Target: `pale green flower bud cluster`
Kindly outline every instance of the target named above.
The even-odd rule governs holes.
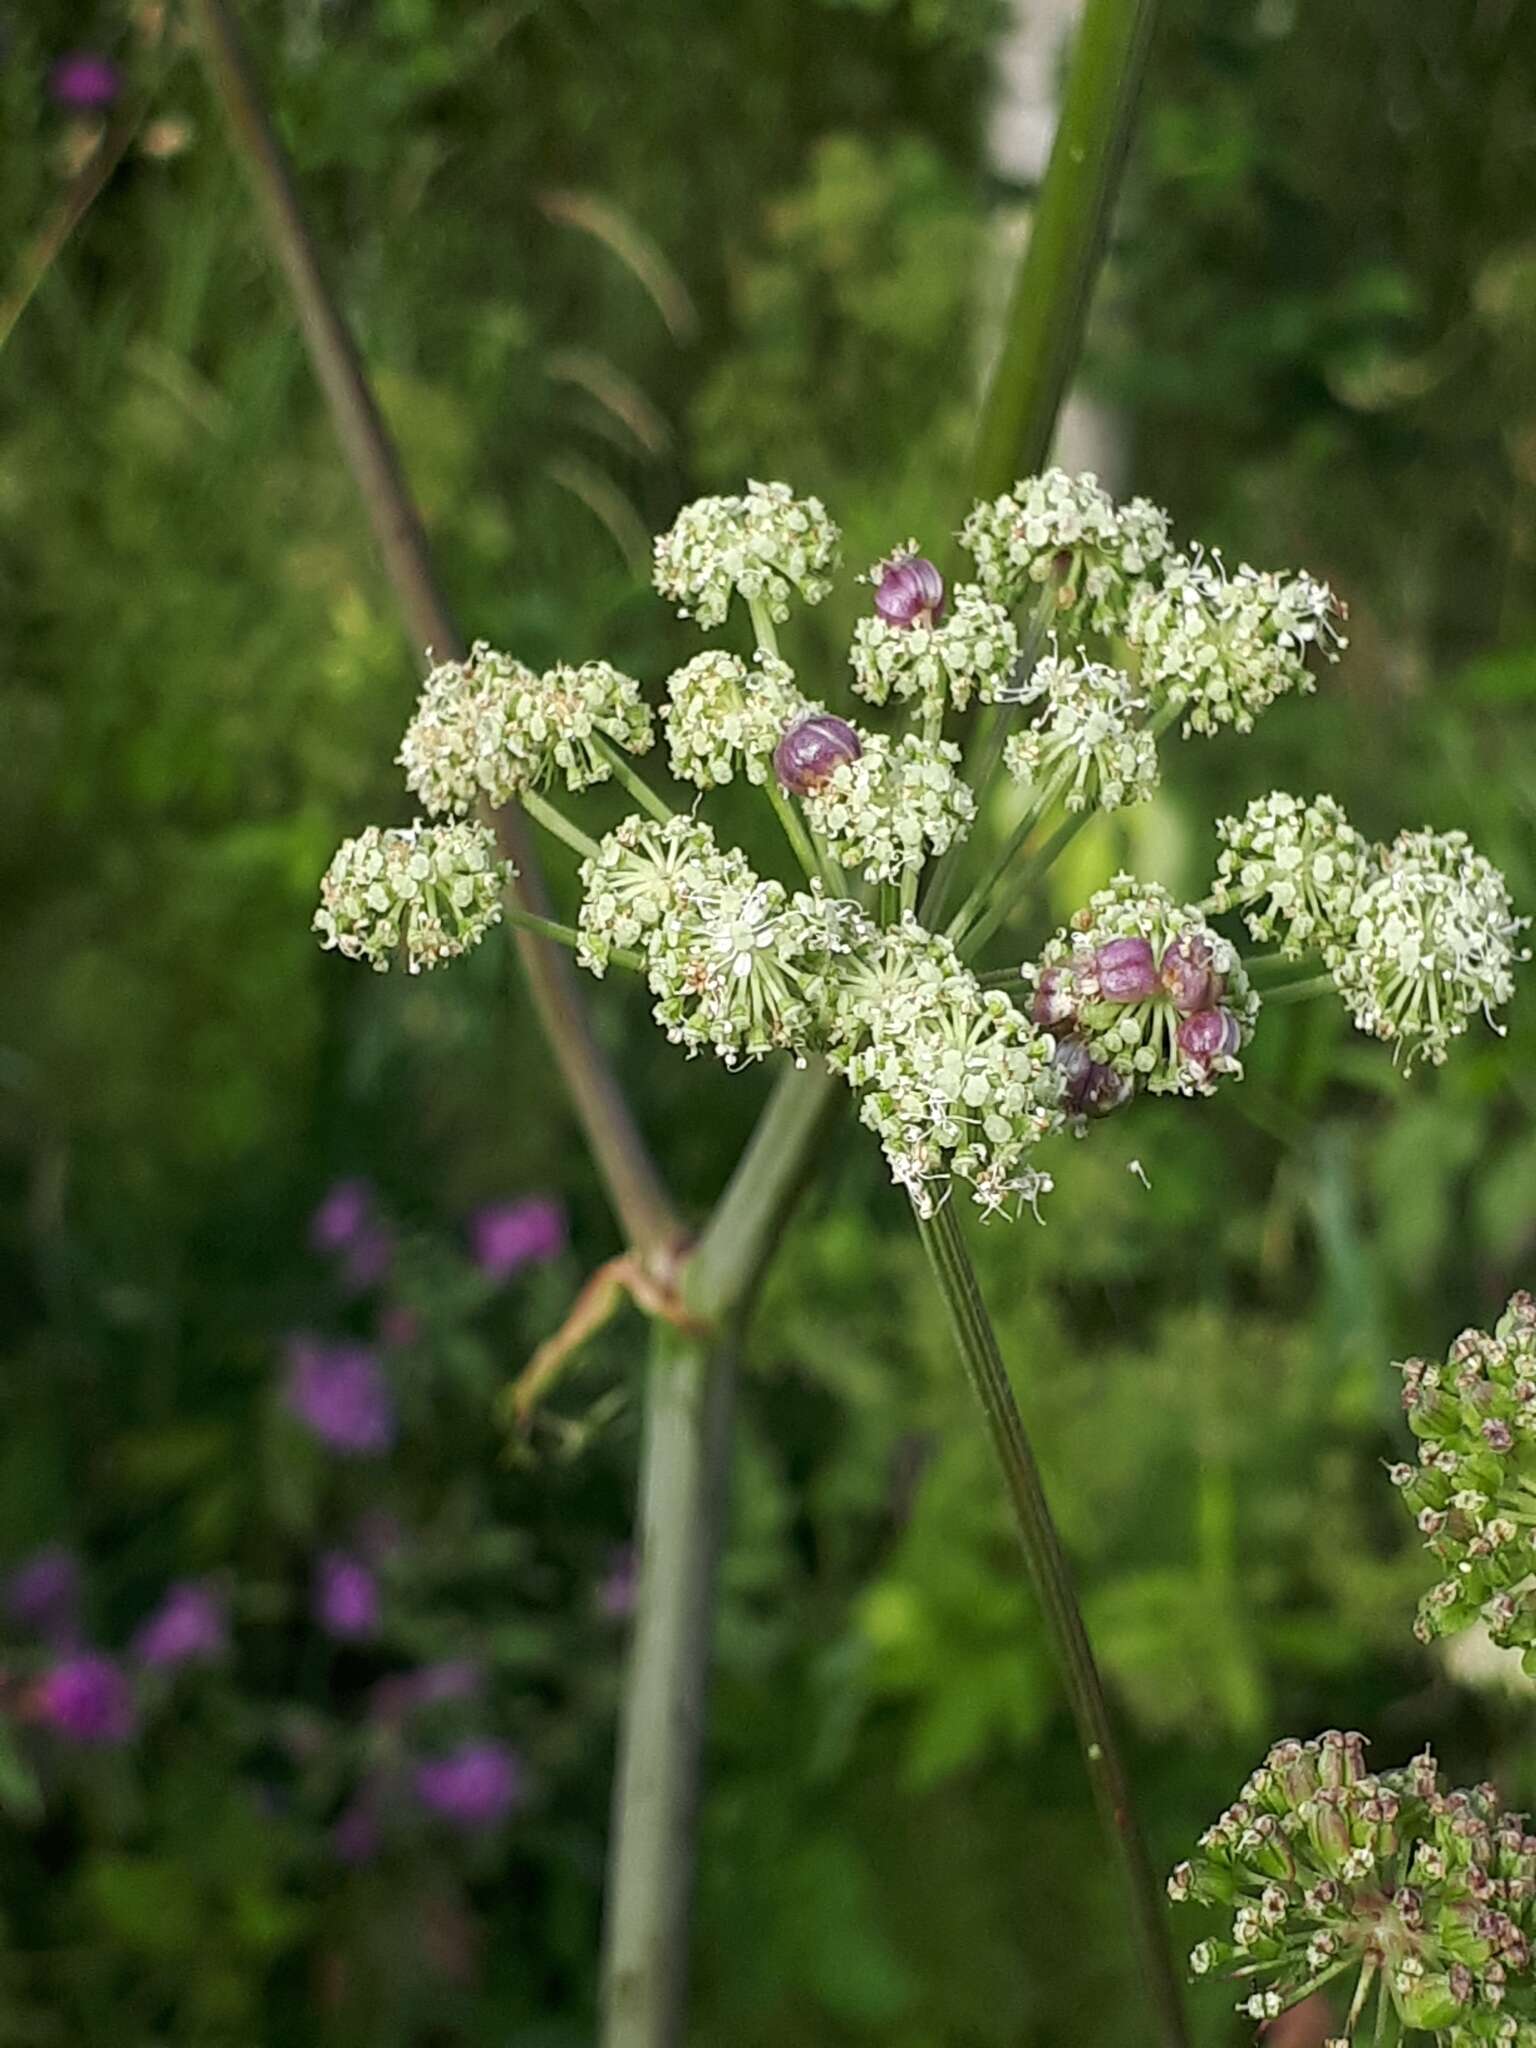
[[[1358,1029],[1391,1043],[1406,1067],[1417,1057],[1441,1065],[1451,1044],[1480,1010],[1493,1023],[1492,1012],[1513,995],[1513,965],[1528,956],[1514,943],[1525,921],[1515,918],[1505,880],[1460,831],[1438,834],[1422,830],[1402,832],[1381,858],[1377,875],[1357,897],[1349,941],[1331,965],[1334,979]]]
[[[1536,1839],[1523,1815],[1504,1811],[1493,1786],[1446,1792],[1428,1751],[1398,1770],[1370,1773],[1363,1736],[1331,1732],[1312,1742],[1281,1741],[1169,1882],[1169,1896],[1232,1913],[1228,1934],[1199,1942],[1189,1957],[1194,1975],[1229,1975],[1243,1986],[1237,2010],[1251,2020],[1267,2022],[1329,1983],[1348,2001],[1343,2028],[1329,2048],[1423,2034],[1444,2048],[1500,2043],[1536,2048],[1536,2002],[1531,1947],[1536,1928]]]
[[[1212,892],[1217,910],[1242,909],[1248,930],[1256,942],[1277,943],[1288,958],[1314,949],[1332,964],[1353,936],[1359,892],[1377,870],[1373,852],[1332,797],[1320,794],[1308,802],[1281,791],[1251,801],[1241,819],[1224,818],[1216,825],[1222,848]]]
[[[839,558],[840,534],[818,498],[796,499],[786,484],[751,481],[745,495],[702,498],[684,507],[671,528],[654,542],[654,580],[657,590],[706,630],[722,623],[734,594],[763,606],[774,621],[787,619],[792,592],[811,605],[826,597]]]
[[[382,830],[373,826],[341,845],[321,882],[321,902],[312,924],[323,946],[384,972],[398,953],[413,975],[468,952],[501,917],[500,894],[513,870],[498,858],[492,833],[478,823],[458,822]]]
[[[871,881],[895,881],[922,868],[930,856],[940,854],[967,834],[975,816],[975,795],[957,772],[961,752],[956,745],[909,734],[895,741],[881,734],[861,734],[863,753],[856,760],[840,762],[821,785],[800,798],[808,821],[842,866],[859,870]]]
[[[603,975],[614,951],[631,951],[648,942],[665,917],[684,914],[693,901],[713,890],[721,856],[713,833],[705,822],[691,816],[678,816],[665,823],[634,814],[602,838],[596,854],[583,862],[580,872],[583,894],[578,920],[577,961],[596,975]]]
[[[960,585],[949,594],[947,611],[937,624],[896,625],[877,614],[862,617],[856,624],[850,655],[855,691],[874,704],[915,699],[936,711],[949,703],[962,712],[975,695],[983,702],[995,702],[1019,657],[1018,635],[1006,609],[973,585]]]
[[[1003,757],[1008,773],[1038,795],[1049,791],[1076,812],[1093,805],[1107,812],[1151,799],[1159,779],[1156,739],[1142,720],[1147,704],[1124,671],[1079,657],[1051,655],[1041,659],[1026,682],[1008,697],[1027,704],[1042,700],[1043,707],[1034,724],[1008,739]]]
[[[786,728],[805,709],[789,665],[776,656],[760,653],[751,666],[729,652],[708,649],[688,662],[667,680],[669,703],[662,708],[673,775],[706,790],[729,782],[740,768],[754,785],[766,782],[774,749]]]
[[[1260,1006],[1235,945],[1206,924],[1198,908],[1178,905],[1166,890],[1121,872],[1046,944],[1037,962],[1023,964],[1022,977],[1035,988],[1034,1016],[1039,1025],[1082,1046],[1095,1066],[1108,1068],[1133,1088],[1155,1094],[1208,1095],[1222,1076],[1242,1076],[1240,1053],[1251,1039]]]
[[[439,664],[429,675],[397,758],[406,771],[407,786],[434,812],[463,813],[481,798],[498,807],[561,776],[572,793],[609,778],[611,770],[597,743],[604,739],[631,753],[644,753],[653,743],[652,719],[636,681],[603,661],[557,666],[540,675],[482,642],[476,644],[468,661]]]
[[[1334,662],[1344,642],[1338,625],[1344,613],[1328,586],[1307,575],[1256,571],[1245,564],[1230,576],[1218,559],[1198,555],[1167,562],[1159,582],[1143,584],[1135,593],[1126,623],[1126,636],[1139,657],[1141,682],[1155,704],[1183,714],[1183,733],[1211,734],[1227,724],[1244,733],[1270,704],[1290,690],[1308,691],[1315,687],[1306,660],[1312,649]]]
[[[1087,628],[1106,636],[1123,632],[1134,589],[1170,552],[1167,514],[1141,497],[1118,507],[1090,473],[1074,477],[1053,469],[1015,483],[1011,491],[974,507],[961,530],[960,541],[974,559],[982,591],[1007,607],[1049,592],[1056,621],[1063,632]]]
[[[1443,1366],[1416,1358],[1400,1363],[1405,1413],[1418,1443],[1418,1465],[1393,1465],[1389,1473],[1445,1575],[1423,1598],[1414,1629],[1425,1643],[1484,1621],[1494,1644],[1524,1651],[1528,1670],[1536,1669],[1536,1299],[1518,1292],[1490,1335],[1472,1328],[1456,1339]]]

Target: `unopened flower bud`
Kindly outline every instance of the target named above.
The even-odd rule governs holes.
[[[1211,1009],[1197,1012],[1184,1018],[1178,1026],[1177,1038],[1180,1051],[1189,1063],[1201,1069],[1208,1068],[1217,1060],[1234,1058],[1241,1043],[1241,1032],[1235,1017],[1226,1009]]]
[[[1208,936],[1197,930],[1184,935],[1170,944],[1164,951],[1159,971],[1160,979],[1175,1008],[1184,1016],[1216,1007],[1225,991],[1225,977],[1215,969],[1212,949]]]
[[[790,793],[803,796],[823,787],[840,765],[860,759],[864,750],[858,734],[850,724],[833,714],[817,713],[798,721],[785,732],[774,751],[773,764],[779,783]]]
[[[1160,985],[1155,957],[1150,942],[1144,938],[1131,936],[1113,939],[1100,947],[1094,957],[1093,970],[1101,999],[1113,1002],[1132,1003],[1152,998],[1159,993]]]
[[[898,555],[885,564],[876,585],[874,601],[877,612],[891,625],[901,627],[935,623],[943,615],[945,587],[942,575],[931,561],[918,555]]]

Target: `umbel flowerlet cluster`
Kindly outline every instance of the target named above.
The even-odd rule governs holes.
[[[1045,870],[1083,822],[1153,798],[1165,739],[1246,729],[1278,696],[1314,687],[1310,663],[1338,659],[1342,609],[1315,578],[1226,568],[1213,553],[1175,548],[1167,516],[1141,499],[1118,506],[1093,479],[1049,471],[973,508],[958,537],[974,573],[952,584],[910,538],[867,571],[868,607],[853,629],[846,674],[803,679],[777,639],[795,604],[818,604],[838,572],[840,537],[824,505],[773,482],[689,504],[655,544],[655,587],[704,630],[747,627],[755,645],[707,645],[667,676],[655,714],[639,681],[600,658],[537,669],[487,644],[431,669],[398,754],[409,790],[433,821],[346,842],[325,879],[316,926],[324,943],[381,967],[398,954],[414,972],[469,948],[493,922],[507,871],[474,813],[514,801],[578,856],[579,909],[565,938],[594,975],[616,966],[645,978],[657,1024],[680,1047],[739,1067],[777,1054],[824,1059],[851,1087],[900,1187],[928,1214],[958,1185],[985,1214],[1031,1207],[1050,1183],[1038,1146],[1123,1108],[1140,1092],[1195,1097],[1237,1076],[1260,1011],[1235,919],[1288,956],[1315,949],[1361,1028],[1434,1060],[1469,1019],[1508,997],[1516,926],[1501,879],[1457,834],[1406,834],[1387,851],[1369,849],[1328,799],[1265,798],[1225,825],[1212,893],[1198,905],[1118,873],[1022,967],[1006,966],[1009,918],[1037,903]],[[731,784],[756,792],[784,858],[768,864],[721,839],[703,807]],[[635,808],[580,821],[566,803],[608,805],[616,790]],[[1005,844],[976,848],[978,820],[1000,815]],[[660,729],[669,779],[640,772]]]
[[[1389,1467],[1391,1478],[1443,1574],[1421,1600],[1414,1632],[1423,1643],[1458,1632],[1481,1619],[1497,1645],[1523,1650],[1526,1673],[1536,1676],[1536,1298],[1518,1292],[1490,1334],[1471,1328],[1456,1338],[1443,1365],[1413,1358],[1401,1364],[1404,1411],[1418,1443],[1418,1463]]]
[[[1495,2043],[1536,2048],[1536,1989],[1530,1972],[1536,1920],[1536,1839],[1523,1815],[1504,1812],[1493,1786],[1446,1792],[1428,1751],[1397,1771],[1370,1772],[1363,1736],[1331,1732],[1311,1742],[1279,1742],[1168,1884],[1170,1897],[1219,1910],[1224,1933],[1200,1941],[1189,1956],[1193,1974],[1227,1976],[1239,1985],[1239,2012],[1265,2023],[1324,1986],[1333,1988],[1346,2016],[1327,2048],[1429,2038],[1446,2048]]]

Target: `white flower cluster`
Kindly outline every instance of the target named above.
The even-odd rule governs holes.
[[[1021,973],[1035,987],[1033,1017],[1079,1060],[1085,1054],[1084,1085],[1093,1071],[1105,1069],[1131,1087],[1153,1093],[1210,1094],[1221,1075],[1241,1075],[1240,1053],[1251,1038],[1259,1006],[1235,946],[1205,923],[1197,908],[1177,905],[1166,890],[1122,873],[1088,902]]]
[[[1305,574],[1286,576],[1242,566],[1230,576],[1218,559],[1198,555],[1166,563],[1160,583],[1140,586],[1133,598],[1124,630],[1139,658],[1141,683],[1157,703],[1184,714],[1183,731],[1209,734],[1226,724],[1246,733],[1258,715],[1288,690],[1306,691],[1315,687],[1305,659],[1313,647],[1334,662],[1344,641],[1338,624],[1344,613],[1328,586]]]
[[[702,498],[684,507],[671,528],[655,540],[654,579],[657,591],[707,630],[724,621],[733,593],[763,604],[772,620],[787,619],[791,591],[813,605],[831,589],[829,577],[838,564],[840,535],[819,498],[796,499],[786,484],[751,481],[745,495]]]
[[[514,871],[497,856],[493,834],[477,823],[457,821],[439,825],[382,830],[373,826],[341,845],[321,882],[321,902],[312,923],[324,946],[385,972],[396,953],[402,953],[409,973],[429,970],[472,949],[501,917],[501,890]]]
[[[1142,721],[1147,706],[1124,671],[1079,657],[1064,659],[1054,654],[1040,661],[1023,687],[1009,695],[1024,703],[1043,699],[1043,711],[1032,726],[1009,737],[1003,757],[1009,773],[1031,790],[1059,795],[1069,810],[1083,810],[1091,804],[1108,811],[1151,799],[1159,778],[1156,739]]]
[[[719,854],[714,834],[703,821],[683,814],[663,823],[634,814],[602,838],[597,853],[583,862],[580,872],[583,894],[578,919],[578,962],[601,978],[614,951],[632,951],[648,940],[664,917],[681,911],[709,888]]]
[[[879,734],[861,734],[863,751],[858,759],[840,762],[818,787],[801,798],[808,821],[843,866],[858,869],[871,881],[893,881],[922,868],[930,854],[938,855],[967,833],[975,815],[975,795],[956,771],[961,751],[952,742],[929,742],[911,733],[896,741]]]
[[[1513,995],[1513,966],[1524,957],[1514,942],[1525,921],[1515,918],[1504,876],[1458,831],[1440,834],[1423,830],[1402,832],[1382,857],[1378,875],[1357,897],[1351,940],[1331,964],[1335,981],[1358,1029],[1394,1044],[1407,1066],[1417,1057],[1441,1065],[1453,1040],[1479,1010],[1488,1017]]]
[[[754,784],[766,782],[774,747],[803,707],[791,668],[778,657],[760,652],[752,666],[727,651],[709,649],[690,660],[667,680],[668,702],[663,709],[673,775],[705,789],[728,783],[740,767]]]
[[[438,664],[428,677],[397,758],[406,771],[407,786],[435,813],[463,813],[482,796],[497,807],[561,774],[572,793],[608,778],[611,770],[600,748],[604,740],[635,754],[647,751],[654,741],[651,714],[641,698],[638,683],[602,660],[575,667],[562,663],[540,675],[480,641],[467,661]]]
[[[925,707],[940,709],[948,702],[962,712],[975,695],[983,702],[994,701],[1018,660],[1018,634],[1004,607],[984,595],[976,585],[960,585],[951,592],[947,614],[936,624],[895,625],[876,613],[861,618],[856,625],[850,655],[855,690],[874,705],[919,698]]]
[[[1281,791],[1252,800],[1241,819],[1226,817],[1216,825],[1222,848],[1211,896],[1217,911],[1241,908],[1250,934],[1257,942],[1278,943],[1283,954],[1295,958],[1312,948],[1332,965],[1353,935],[1358,894],[1376,867],[1371,849],[1333,797],[1321,793],[1307,802]]]
[[[1051,1188],[1050,1177],[1026,1162],[1034,1146],[1062,1124],[1060,1081],[1051,1059],[1053,1044],[998,991],[984,992],[947,941],[908,920],[877,935],[872,946],[841,968],[837,989],[837,1034],[830,1061],[860,1093],[860,1119],[880,1138],[894,1181],[906,1191],[920,1214],[930,1217],[956,1178],[970,1184],[976,1204],[988,1215],[1037,1200]]]
[[[1053,469],[1015,483],[1011,491],[974,507],[959,537],[974,559],[982,591],[1006,607],[1051,588],[1057,620],[1064,630],[1086,626],[1103,635],[1122,632],[1133,590],[1170,552],[1167,514],[1141,497],[1118,507],[1090,473],[1075,477]]]

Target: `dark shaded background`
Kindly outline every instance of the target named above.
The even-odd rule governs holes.
[[[46,86],[62,50],[109,50],[151,122],[0,356],[0,1562],[61,1541],[83,1554],[92,1639],[119,1648],[171,1579],[212,1574],[236,1613],[231,1659],[146,1691],[143,1735],[123,1753],[72,1752],[28,1715],[36,1644],[10,1642],[0,1783],[0,2039],[18,2045],[588,2043],[636,1428],[640,1331],[621,1323],[584,1356],[527,1458],[506,1461],[493,1396],[616,1240],[501,947],[420,985],[351,972],[308,936],[316,877],[340,834],[405,812],[390,760],[418,678],[195,61],[142,10],[43,0],[4,10],[0,240],[14,258],[53,209],[83,138]],[[604,0],[261,0],[244,14],[464,619],[536,664],[599,653],[655,678],[694,644],[645,587],[645,540],[692,491],[775,474],[828,498],[858,564],[909,532],[936,537],[961,475],[994,209],[981,129],[998,10],[986,0],[663,0],[639,10]],[[1130,482],[1231,558],[1312,567],[1349,598],[1354,647],[1317,699],[1281,704],[1254,739],[1185,749],[1150,810],[1083,835],[1059,880],[1062,911],[1118,857],[1181,888],[1209,872],[1212,816],[1271,786],[1332,789],[1366,830],[1465,825],[1536,906],[1536,41],[1514,0],[1168,0],[1088,374],[1123,419]],[[1245,1084],[1210,1104],[1150,1106],[1060,1158],[1047,1224],[985,1234],[986,1274],[1126,1719],[1157,1856],[1172,1862],[1275,1735],[1359,1724],[1385,1763],[1432,1739],[1454,1771],[1535,1798],[1529,1685],[1415,1650],[1407,1628],[1425,1574],[1378,1467],[1401,1438],[1391,1360],[1489,1318],[1536,1264],[1535,1008],[1527,995],[1444,1070],[1407,1083],[1329,1012],[1276,1012]],[[771,1281],[745,1390],[703,1844],[696,2041],[740,2048],[980,2048],[1141,2038],[1111,1892],[1011,1539],[901,1211],[871,1146],[838,1143]],[[370,1688],[386,1673],[467,1655],[488,1674],[476,1726],[518,1749],[531,1795],[510,1826],[478,1838],[407,1824],[360,1868],[338,1857],[333,1825],[359,1783],[399,1759]],[[602,1025],[690,1203],[708,1205],[767,1085],[682,1062],[617,988],[601,998]],[[379,1464],[327,1460],[280,1409],[285,1340],[302,1327],[379,1343],[404,1417],[400,1447]],[[384,1510],[399,1521],[379,1638],[338,1649],[309,1616],[312,1557]],[[497,1283],[469,1255],[473,1211],[536,1192],[567,1205],[570,1251]],[[309,1212],[342,1176],[368,1177],[394,1249],[366,1288],[308,1248]],[[799,629],[801,661],[836,665],[852,591]],[[1243,2039],[1216,1989],[1200,1996],[1208,2041]]]

